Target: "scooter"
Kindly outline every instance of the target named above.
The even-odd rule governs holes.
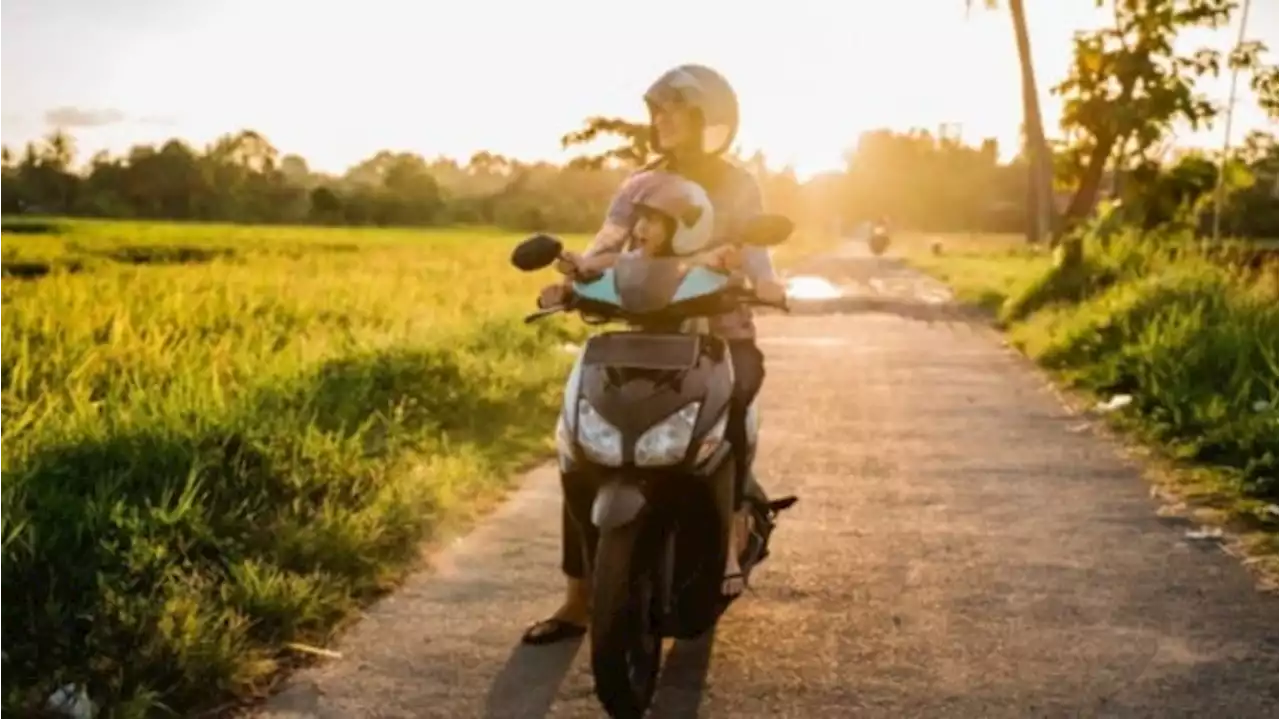
[[[733,600],[721,592],[732,510],[734,457],[725,435],[734,374],[728,344],[717,336],[688,331],[692,320],[721,314],[744,303],[765,305],[731,276],[672,258],[624,257],[595,280],[575,282],[567,302],[528,315],[526,323],[569,310],[591,323],[625,322],[630,329],[604,332],[586,342],[569,375],[556,431],[560,468],[566,484],[590,490],[566,494],[572,515],[580,517],[592,579],[590,645],[596,695],[610,716],[619,719],[641,718],[652,702],[661,666],[663,638],[691,639],[709,631]],[[749,538],[739,558],[745,579],[765,559],[779,513],[796,503],[794,495],[771,501],[752,476],[746,492],[750,518]],[[563,255],[563,244],[549,235],[535,235],[514,250],[511,263],[525,272],[547,268]],[[766,246],[786,241],[794,226],[783,216],[761,216],[745,234],[744,243]],[[754,458],[759,414],[753,403],[746,418],[749,455]]]
[[[882,255],[887,249],[891,241],[891,237],[887,228],[884,223],[877,222],[872,226],[868,242],[871,252],[876,256]]]

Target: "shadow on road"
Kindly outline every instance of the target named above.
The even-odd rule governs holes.
[[[696,719],[703,697],[716,631],[714,627],[699,639],[675,642],[666,656],[654,703],[648,715],[653,719]]]
[[[560,687],[584,640],[580,639],[548,646],[532,647],[518,644],[492,684],[485,701],[484,719],[542,719],[550,712]],[[654,702],[648,716],[654,719],[696,719],[702,702],[715,634],[714,628],[696,640],[674,642],[666,655]]]
[[[541,719],[549,713],[558,691],[582,644],[582,638],[552,645],[534,647],[518,643],[491,686],[485,704],[484,719]]]

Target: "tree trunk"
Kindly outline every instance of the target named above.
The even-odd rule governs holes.
[[[1036,244],[1052,232],[1053,203],[1052,188],[1052,161],[1045,137],[1039,103],[1023,0],[1010,0],[1009,6],[1014,28],[1021,72],[1024,110],[1024,128],[1030,152],[1030,191],[1034,202],[1030,208],[1031,220],[1028,224],[1027,233],[1028,242]]]
[[[1082,176],[1078,188],[1071,201],[1066,213],[1066,218],[1071,224],[1087,217],[1094,207],[1105,173],[1108,161],[1113,153],[1115,142],[1111,136],[1102,136],[1097,138],[1097,142],[1089,157],[1088,163]]]

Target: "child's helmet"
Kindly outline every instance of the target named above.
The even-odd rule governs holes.
[[[646,208],[659,214],[670,221],[672,229],[671,244],[672,252],[677,255],[689,255],[705,249],[711,244],[714,221],[714,209],[707,193],[702,186],[679,175],[660,170],[646,170],[632,176],[619,192],[636,208]]]

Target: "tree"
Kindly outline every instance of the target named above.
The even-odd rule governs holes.
[[[59,129],[52,132],[45,138],[45,145],[41,154],[41,160],[42,164],[56,171],[63,172],[69,171],[74,160],[75,152],[75,141],[63,131]]]
[[[598,120],[576,136],[623,138],[624,143],[596,161],[580,161],[567,166],[525,162],[482,151],[463,164],[448,158],[425,159],[410,152],[379,151],[337,177],[311,171],[301,156],[279,154],[267,139],[252,130],[229,134],[201,149],[174,138],[159,145],[137,145],[121,156],[98,152],[85,167],[74,168],[74,141],[60,134],[4,154],[3,203],[5,213],[59,213],[95,216],[240,222],[423,226],[450,223],[476,223],[523,231],[587,232],[597,228],[609,203],[629,171],[647,155],[646,127],[621,121]],[[771,170],[762,152],[738,159],[758,178],[765,206],[788,215],[805,231],[826,232],[884,214],[899,228],[939,232],[1011,232],[1029,225],[1027,152],[1004,164],[992,140],[974,146],[919,130],[900,132],[882,130],[865,133],[848,156],[845,170],[804,181],[788,168]],[[1276,157],[1274,136],[1256,133],[1231,157],[1228,183],[1233,189],[1223,208],[1224,228],[1236,235],[1275,237]],[[1135,166],[1125,204],[1145,223],[1202,222],[1203,189],[1207,175],[1202,159],[1171,166],[1156,162]]]
[[[562,148],[588,145],[603,137],[621,138],[622,144],[605,150],[597,154],[575,158],[571,164],[576,167],[595,169],[611,166],[620,166],[628,168],[636,168],[647,162],[650,156],[650,129],[647,124],[635,123],[623,119],[594,116],[586,120],[583,128],[564,135],[561,139]]]
[[[1175,51],[1174,42],[1177,34],[1196,27],[1217,28],[1226,23],[1236,5],[1234,0],[1114,0],[1114,26],[1079,34],[1074,41],[1073,61],[1066,78],[1052,90],[1064,98],[1062,127],[1069,139],[1069,164],[1076,188],[1067,211],[1068,221],[1078,221],[1093,210],[1105,172],[1114,159],[1121,170],[1134,162],[1150,161],[1149,151],[1160,146],[1175,122],[1182,120],[1197,129],[1211,123],[1220,110],[1195,88],[1198,78],[1219,72],[1224,60],[1218,51],[1206,47],[1184,55]],[[1243,68],[1257,70],[1258,49],[1233,54],[1229,60]]]

